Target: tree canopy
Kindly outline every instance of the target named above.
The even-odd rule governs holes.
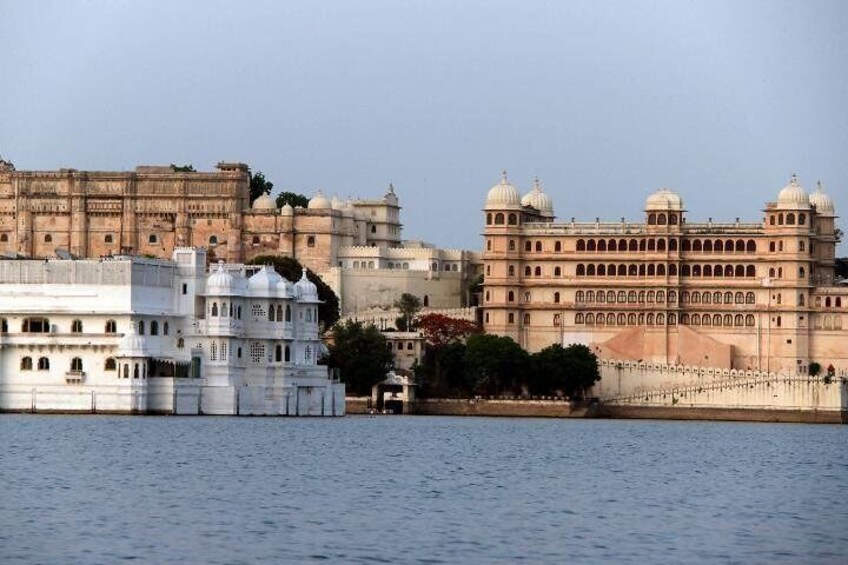
[[[503,337],[490,334],[474,334],[469,337],[466,343],[466,364],[469,375],[473,380],[475,392],[492,395],[508,393],[513,394],[520,394],[522,386],[526,381],[531,367],[528,353],[509,337]]]
[[[329,366],[340,370],[341,380],[346,383],[347,392],[358,395],[369,395],[373,385],[384,380],[393,362],[392,354],[387,345],[387,340],[373,324],[365,326],[359,321],[348,320],[333,327],[331,334],[331,342],[327,361]]]
[[[553,344],[532,355],[534,377],[530,383],[530,390],[535,394],[561,394],[571,397],[578,396],[600,379],[600,375],[596,355],[585,345],[573,344],[564,348],[559,344]]]
[[[417,318],[416,325],[423,335],[427,343],[435,349],[440,349],[451,343],[462,342],[470,335],[477,332],[477,326],[471,321],[449,317],[442,314],[434,313],[430,313]]]
[[[259,171],[250,174],[250,202],[252,203],[263,194],[270,194],[273,187],[273,183],[267,180],[261,171]]]
[[[305,208],[308,206],[309,198],[303,194],[291,192],[287,192],[283,191],[276,198],[276,204],[277,208],[281,208],[286,204],[288,204],[294,208],[299,206]]]
[[[320,324],[324,329],[332,327],[340,318],[339,300],[333,290],[316,274],[307,268],[307,278],[317,286],[319,300],[323,301],[318,306]],[[272,265],[277,272],[288,280],[295,282],[301,278],[303,267],[297,260],[289,257],[270,255],[261,255],[250,260],[247,264],[260,265]]]
[[[394,302],[394,307],[400,311],[401,315],[398,319],[398,329],[402,331],[410,331],[413,325],[413,320],[415,316],[421,309],[421,300],[417,297],[409,293],[403,293],[399,299]]]
[[[196,172],[195,167],[194,169],[193,164],[189,164],[180,166],[171,163],[170,166],[173,172]]]

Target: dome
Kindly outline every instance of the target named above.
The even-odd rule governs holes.
[[[118,347],[118,356],[123,357],[143,357],[147,356],[145,339],[136,332],[136,324],[131,322],[130,327],[130,331],[123,336],[119,342]]]
[[[270,266],[266,265],[248,279],[248,287],[252,295],[256,296],[267,297],[275,296],[278,283],[284,279]]]
[[[798,184],[796,175],[793,174],[789,184],[780,191],[777,201],[777,207],[780,209],[804,209],[809,208],[810,204],[809,198],[805,190]]]
[[[294,210],[290,204],[286,203],[280,210],[280,214],[284,216],[293,216],[294,212]]]
[[[253,202],[252,209],[255,210],[262,210],[275,211],[277,208],[276,204],[273,198],[268,194],[262,194]]]
[[[286,298],[290,298],[294,296],[293,284],[284,277],[281,277],[281,280],[277,283],[276,288],[278,296]]]
[[[514,186],[508,183],[507,179],[506,172],[504,171],[500,182],[489,190],[486,201],[486,208],[521,207],[521,200],[518,192]]]
[[[307,277],[307,272],[305,267],[302,272],[302,277],[293,285],[298,299],[303,301],[318,302],[318,297],[317,288],[315,284],[310,281]]]
[[[335,195],[331,200],[331,208],[334,210],[341,210],[343,206],[343,204]]]
[[[815,206],[817,214],[824,216],[833,216],[835,212],[834,204],[830,196],[823,192],[821,182],[818,182],[816,191],[809,196],[809,201],[811,205]]]
[[[683,211],[683,203],[681,197],[676,193],[668,189],[659,189],[646,199],[645,211],[666,211],[670,210],[677,211]]]
[[[554,217],[553,204],[551,199],[546,193],[542,191],[538,177],[534,181],[533,189],[521,199],[521,204],[524,206],[531,206],[539,211],[541,215],[549,217]]]
[[[219,261],[217,269],[207,278],[206,285],[206,295],[223,295],[225,296],[234,294],[235,278],[224,269],[224,261]]]
[[[322,194],[322,191],[318,190],[316,195],[309,200],[308,205],[308,209],[315,210],[324,210],[332,208],[331,202]]]

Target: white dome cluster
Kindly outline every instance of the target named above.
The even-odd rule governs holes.
[[[252,296],[268,298],[289,298],[293,296],[291,282],[280,275],[270,265],[265,265],[247,280],[247,286]]]
[[[682,198],[675,192],[668,189],[662,188],[653,193],[646,199],[645,208],[646,211],[684,211]]]

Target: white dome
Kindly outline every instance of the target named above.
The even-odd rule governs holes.
[[[253,202],[252,209],[255,210],[263,210],[274,211],[277,209],[276,204],[273,198],[268,194],[262,194]]]
[[[318,190],[315,196],[309,200],[308,205],[308,209],[317,210],[331,209],[332,207],[331,203],[322,193],[322,191]]]
[[[118,356],[123,357],[144,357],[147,355],[145,339],[137,333],[135,323],[130,323],[130,331],[123,336],[119,342],[118,347]]]
[[[280,214],[286,216],[293,216],[294,212],[294,210],[290,204],[286,203],[280,210]]]
[[[539,211],[541,215],[549,217],[554,217],[553,204],[551,199],[546,193],[542,191],[538,177],[534,181],[533,189],[521,199],[521,204],[524,206],[531,206]]]
[[[489,190],[486,201],[486,208],[494,208],[515,207],[517,208],[521,206],[521,200],[518,192],[514,186],[508,183],[505,170],[500,182]]]
[[[293,284],[284,277],[281,277],[281,280],[276,284],[277,295],[284,298],[290,298],[294,297],[294,291]]]
[[[798,184],[796,175],[793,174],[789,184],[780,191],[777,201],[777,207],[780,209],[808,209],[810,206],[809,198],[805,190]]]
[[[318,297],[317,288],[315,284],[310,281],[307,277],[307,272],[305,267],[302,272],[302,278],[295,283],[294,288],[298,299],[302,301],[313,302],[318,302]]]
[[[676,193],[668,189],[659,189],[646,199],[645,211],[683,211],[683,203],[681,197]]]
[[[816,191],[809,196],[809,201],[811,205],[814,205],[818,214],[824,216],[833,216],[835,212],[834,204],[830,196],[823,192],[821,182],[818,182]]]
[[[264,297],[271,297],[276,296],[277,284],[284,279],[270,266],[264,265],[259,271],[249,278],[248,283],[248,288],[253,296]]]
[[[217,269],[207,278],[206,285],[206,295],[226,296],[234,294],[235,278],[224,269],[224,261],[219,261]]]
[[[343,204],[335,195],[331,200],[331,208],[334,210],[341,210],[343,206]]]

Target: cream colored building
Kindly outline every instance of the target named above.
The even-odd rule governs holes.
[[[291,256],[319,274],[338,293],[344,314],[376,306],[389,306],[405,292],[412,293],[434,307],[461,307],[469,303],[468,282],[480,268],[479,254],[458,250],[444,250],[416,242],[403,242],[399,201],[392,185],[380,199],[342,201],[316,192],[305,208],[277,207],[272,196],[264,195],[249,203],[249,168],[243,163],[218,163],[216,172],[175,172],[172,167],[140,166],[130,172],[61,170],[57,171],[17,171],[11,163],[0,160],[0,253],[35,258],[55,257],[58,249],[79,257],[97,258],[121,253],[166,258],[179,246],[206,247],[211,261],[244,262],[261,255]]]
[[[844,371],[848,368],[848,287],[835,281],[836,217],[832,199],[820,188],[808,195],[794,176],[774,201],[765,205],[762,222],[690,223],[680,195],[663,189],[647,197],[642,223],[556,221],[552,201],[537,183],[523,198],[505,177],[489,191],[484,210],[484,328],[488,332],[511,337],[532,352],[554,343],[584,343],[593,347],[602,358],[640,362],[776,372],[805,373],[812,361]]]

